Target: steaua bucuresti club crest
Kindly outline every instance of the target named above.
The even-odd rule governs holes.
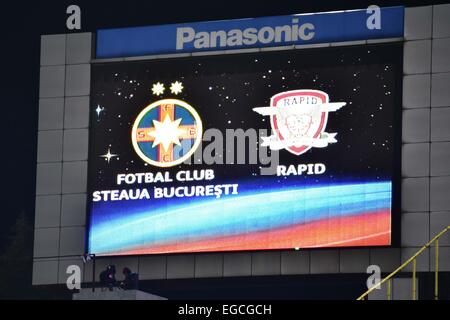
[[[136,119],[132,131],[132,142],[135,150],[142,160],[151,165],[159,167],[170,167],[178,165],[189,159],[194,153],[200,144],[202,139],[202,122],[196,110],[188,103],[178,99],[168,98],[153,102],[142,110]],[[172,94],[177,95],[183,91],[183,84],[177,81],[172,83],[170,89]],[[163,95],[165,90],[164,84],[158,83],[154,84],[152,90],[154,95],[159,96]]]
[[[324,148],[333,143],[337,142],[336,137],[337,133],[328,133],[325,131],[328,120],[328,116],[330,112],[335,112],[347,104],[344,102],[329,102],[329,98],[328,94],[322,91],[309,89],[305,90],[303,89],[278,93],[271,98],[270,106],[254,108],[254,111],[264,116],[270,116],[271,127],[273,134],[272,136],[263,138],[261,146],[268,147],[272,150],[280,150],[284,149],[297,156],[303,154],[312,148]]]

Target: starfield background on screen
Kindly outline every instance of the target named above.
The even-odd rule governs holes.
[[[373,45],[183,57],[158,60],[101,63],[92,65],[91,119],[89,161],[88,252],[98,255],[125,255],[337,247],[390,246],[396,233],[394,222],[396,193],[398,123],[395,119],[401,95],[402,49],[398,44]],[[244,163],[234,134],[238,135],[247,132]],[[273,174],[269,175],[264,170],[272,166]]]

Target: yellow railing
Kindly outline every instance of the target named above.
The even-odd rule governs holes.
[[[450,225],[445,228],[426,244],[415,254],[394,271],[385,278],[379,283],[368,290],[356,300],[363,300],[374,290],[382,287],[380,286],[387,282],[387,299],[391,301],[392,293],[392,278],[398,273],[411,263],[412,263],[412,293],[411,291],[412,300],[416,300],[417,293],[416,290],[416,261],[417,257],[421,254],[434,243],[435,245],[435,285],[434,296],[435,300],[438,300],[438,278],[439,266],[438,262],[439,256],[439,238],[443,235],[450,230]]]

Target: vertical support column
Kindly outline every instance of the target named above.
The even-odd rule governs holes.
[[[438,278],[439,268],[438,264],[439,258],[439,240],[438,238],[435,242],[435,286],[434,299],[437,300],[438,300],[439,295]]]
[[[450,170],[449,166],[450,158],[450,128],[448,124],[450,121],[450,92],[448,89],[450,86],[450,21],[448,17],[450,13],[450,3],[433,6],[432,62],[431,91],[431,137],[432,145],[430,172],[431,177],[430,192],[430,209],[431,213],[430,222],[430,226],[431,234],[434,235],[450,224],[450,197],[448,197],[448,191],[450,188]],[[435,299],[439,299],[438,286],[439,282],[438,275],[438,271],[450,271],[449,256],[450,258],[450,242],[448,237],[445,236],[440,238],[434,250],[430,250],[430,259],[431,271],[435,271]],[[440,265],[438,260],[439,250],[441,258]]]
[[[64,99],[66,41],[66,35],[46,35],[41,37],[41,50],[39,92],[39,108],[38,141],[36,176],[36,200],[33,265],[33,285],[44,285],[57,283],[59,279],[59,262],[56,258],[59,254],[61,205],[62,197],[61,192],[63,140]]]
[[[413,267],[412,288],[412,300],[416,300],[416,259],[414,259],[413,262]]]
[[[392,292],[391,294],[392,288],[392,279],[389,279],[387,282],[387,300],[392,300]]]
[[[430,238],[430,151],[431,147],[430,140],[431,122],[430,115],[431,95],[432,17],[433,7],[429,6],[405,7],[404,42],[403,88],[402,143],[402,203],[401,234],[402,262],[406,261],[422,247]],[[413,262],[420,271],[425,272],[429,271],[429,254],[425,252]],[[403,271],[412,271],[413,263],[411,263]],[[412,288],[405,289],[405,293],[411,293]],[[394,292],[396,301],[400,292]],[[411,294],[406,294],[404,298],[410,298]],[[412,286],[417,286],[414,279]]]

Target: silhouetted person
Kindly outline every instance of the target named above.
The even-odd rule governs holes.
[[[121,282],[120,287],[124,290],[133,290],[138,288],[138,282],[139,280],[138,275],[137,273],[133,273],[129,268],[125,267],[123,270],[124,280]]]
[[[116,277],[115,279],[116,270],[114,265],[108,265],[105,270],[100,273],[100,279],[101,285],[102,287],[106,287],[111,291],[114,289],[112,288],[116,286]]]

